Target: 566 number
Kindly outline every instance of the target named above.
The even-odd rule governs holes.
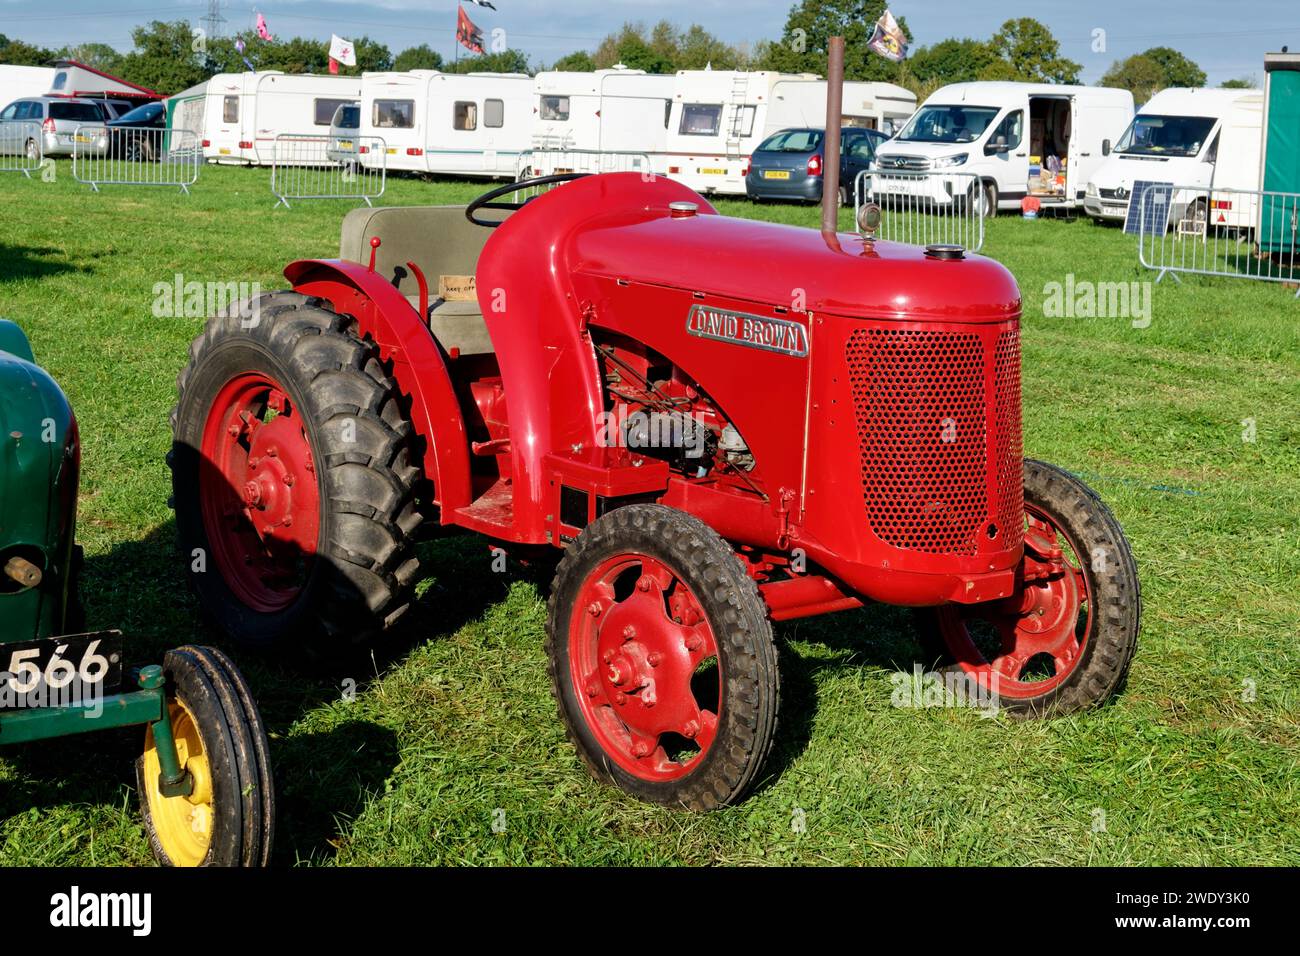
[[[10,688],[15,692],[24,694],[36,690],[41,684],[52,690],[63,689],[78,679],[83,685],[100,684],[111,670],[110,658],[98,653],[102,640],[96,639],[85,645],[78,664],[63,656],[70,644],[58,644],[42,670],[38,660],[42,655],[42,648],[36,647],[15,651],[10,656],[7,670]]]

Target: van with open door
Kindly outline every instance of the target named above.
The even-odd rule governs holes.
[[[1096,220],[1124,220],[1134,182],[1144,181],[1168,183],[1189,189],[1174,194],[1174,205],[1190,206],[1189,210],[1174,209],[1170,216],[1204,221],[1207,215],[1205,190],[1212,188],[1255,191],[1260,188],[1260,157],[1264,97],[1260,90],[1167,88],[1155,94],[1140,110],[1086,186],[1085,211]],[[1216,200],[1213,218],[1215,225],[1249,229],[1253,224],[1250,204],[1225,197]]]
[[[1072,209],[1083,202],[1087,182],[1103,160],[1103,141],[1115,142],[1133,118],[1133,96],[1125,89],[1011,82],[973,82],[948,85],[931,94],[896,137],[877,151],[877,168],[883,173],[973,173],[970,197],[952,195],[951,182],[940,176],[896,176],[883,179],[891,190],[904,190],[939,206],[957,200],[974,202],[982,214],[990,215],[1001,209],[1017,209],[1028,194],[1036,197],[1044,208]]]

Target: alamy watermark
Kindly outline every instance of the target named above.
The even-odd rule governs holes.
[[[1151,311],[1152,283],[1148,281],[1116,282],[1095,282],[1088,280],[1076,280],[1073,273],[1067,273],[1064,282],[1050,281],[1043,286],[1043,312],[1047,318],[1129,318],[1134,328],[1145,329],[1151,325]]]
[[[171,281],[160,281],[154,284],[152,291],[154,297],[151,312],[157,318],[204,318],[221,314],[238,317],[242,328],[255,328],[260,321],[261,286],[259,282],[230,282],[187,280],[183,273],[176,273]]]

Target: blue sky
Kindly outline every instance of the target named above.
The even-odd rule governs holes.
[[[1262,54],[1288,44],[1300,52],[1300,4],[1293,0],[1248,0],[1235,4],[1214,0],[1105,0],[1052,4],[1013,0],[897,0],[890,9],[906,19],[918,45],[953,36],[988,37],[1006,18],[1029,15],[1046,22],[1061,42],[1063,53],[1084,65],[1083,80],[1094,83],[1114,60],[1156,45],[1169,45],[1181,50],[1206,69],[1211,85],[1238,75],[1262,76]],[[600,38],[627,20],[654,21],[664,17],[684,26],[695,21],[730,42],[754,41],[779,35],[791,4],[788,0],[494,0],[497,12],[465,4],[472,17],[486,32],[501,26],[511,47],[523,48],[534,62],[551,61],[574,49],[593,48]],[[257,9],[264,13],[274,33],[328,38],[332,31],[349,38],[366,34],[387,44],[393,52],[423,42],[450,56],[456,0],[223,0],[227,31],[251,26]],[[0,0],[0,33],[48,46],[97,41],[128,49],[131,26],[153,19],[202,18],[208,0]],[[1106,51],[1093,53],[1093,30],[1106,30]]]

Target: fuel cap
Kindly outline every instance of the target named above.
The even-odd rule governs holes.
[[[684,218],[696,216],[698,212],[698,204],[688,201],[674,201],[669,203],[670,216],[673,218]]]
[[[959,244],[930,244],[925,247],[925,255],[928,257],[943,260],[958,260],[964,258],[964,247]]]

